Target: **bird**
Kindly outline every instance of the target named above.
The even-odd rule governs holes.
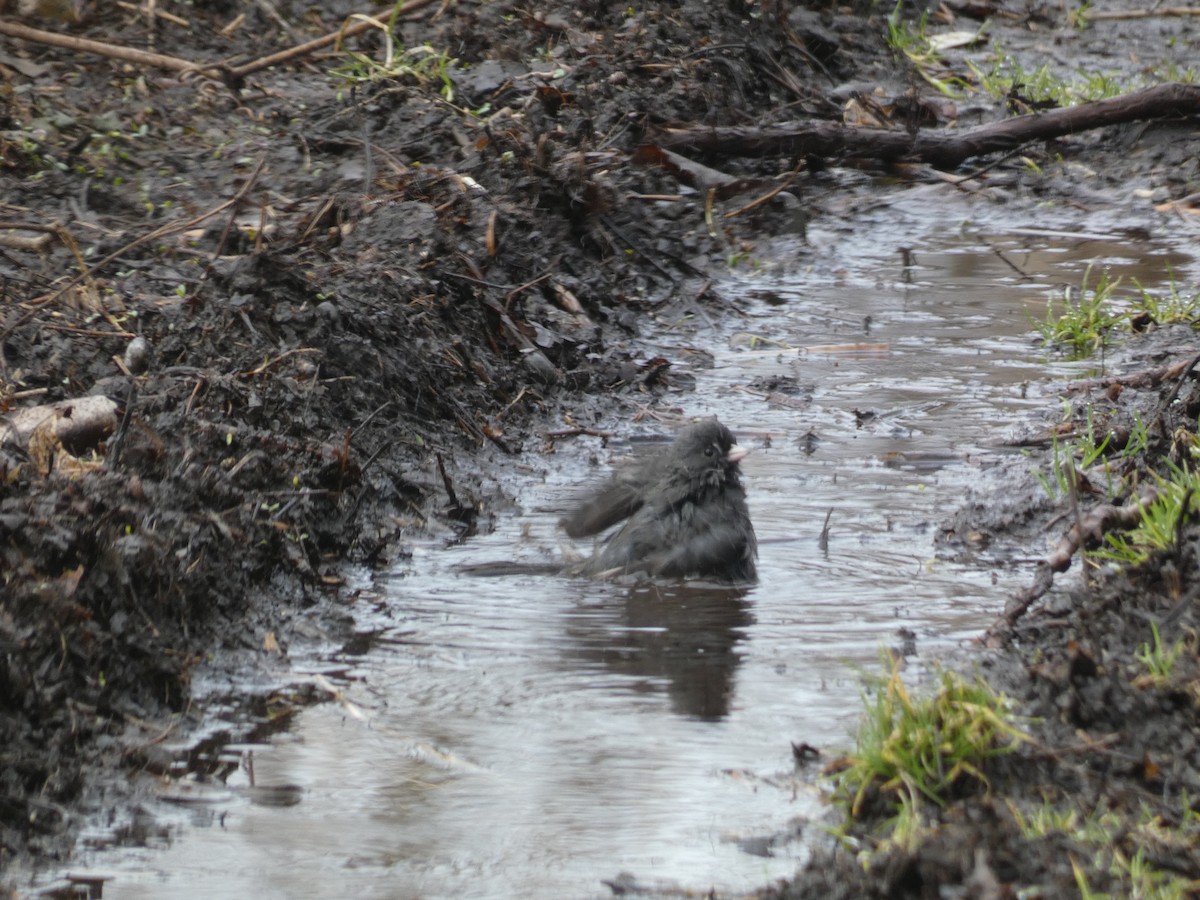
[[[672,444],[647,460],[617,474],[586,497],[559,524],[572,539],[598,534],[623,521],[623,525],[602,543],[591,558],[571,566],[570,573],[597,578],[624,576],[744,583],[756,581],[757,542],[740,476],[739,463],[749,452],[737,444],[733,433],[713,416],[683,428]]]

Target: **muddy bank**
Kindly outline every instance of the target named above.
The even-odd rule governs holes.
[[[488,513],[519,488],[505,472],[547,435],[648,414],[675,417],[692,407],[688,383],[635,339],[674,317],[736,314],[710,281],[769,236],[791,235],[796,249],[809,216],[852,219],[855,204],[870,204],[875,183],[823,158],[709,159],[743,181],[738,185],[633,152],[666,125],[749,125],[801,116],[840,116],[849,82],[866,80],[900,96],[915,77],[882,46],[883,20],[868,14],[685,3],[642,10],[591,5],[538,10],[489,3],[420,11],[400,28],[406,47],[429,46],[454,58],[351,83],[328,74],[344,56],[259,72],[239,89],[32,45],[16,47],[3,178],[9,213],[29,225],[66,228],[35,248],[6,250],[2,359],[6,411],[91,395],[111,398],[116,409],[101,443],[5,446],[0,522],[6,593],[0,626],[3,763],[2,853],[66,854],[81,807],[118,804],[124,771],[167,768],[154,747],[192,723],[190,675],[197,662],[224,650],[279,659],[310,633],[296,623],[318,617],[327,637],[344,635],[355,596],[341,585],[339,561],[386,563],[404,553],[407,535],[432,531],[454,538],[488,526]],[[1085,182],[1094,220],[1157,221],[1117,185],[1182,197],[1195,166],[1175,125],[1099,135],[1028,151],[1047,168],[1002,166],[983,185],[990,200],[1076,202]],[[350,9],[278,5],[291,34],[256,6],[231,30],[235,8],[196,11],[189,27],[131,16],[68,26],[78,33],[185,58],[255,58],[265,49],[334,30]],[[894,893],[971,876],[981,834],[1022,846],[998,801],[945,813],[985,824],[943,841],[873,871],[863,890]],[[1075,675],[1071,665],[1014,690],[1052,710]],[[1031,617],[1017,634],[1022,644],[1064,632]],[[1059,34],[1077,40],[1065,22],[1024,22],[1024,35]],[[1100,727],[1096,700],[1077,703],[1074,728]],[[380,57],[380,36],[368,31],[352,46]],[[126,353],[138,336],[149,346],[144,363]],[[1038,759],[1039,784],[1064,777]]]
[[[157,742],[186,725],[191,669],[219,648],[286,655],[296,618],[316,604],[337,621],[350,598],[339,589],[338,560],[385,562],[404,552],[405,534],[432,529],[453,537],[486,526],[487,510],[515,488],[495,477],[550,425],[588,426],[631,414],[689,386],[673,379],[669,359],[642,358],[631,341],[648,318],[722,307],[706,276],[777,214],[772,203],[709,231],[702,200],[663,171],[633,165],[628,157],[654,122],[730,120],[780,105],[777,66],[807,71],[813,61],[786,34],[733,8],[563,9],[535,15],[503,4],[462,4],[441,15],[418,14],[400,28],[405,46],[445,48],[459,62],[438,72],[407,65],[386,78],[337,79],[329,61],[264,72],[237,91],[207,80],[26,43],[10,45],[8,128],[2,176],[8,217],[30,227],[4,255],[3,400],[7,411],[46,407],[40,436],[5,443],[0,508],[6,598],[0,620],[4,855],[66,853],[95,766],[155,767]],[[187,25],[129,15],[38,25],[186,59],[256,58],[265,43],[290,47],[298,36],[334,32],[351,7],[278,9],[287,30],[257,9],[195,10]],[[74,413],[47,405],[91,395],[111,399],[113,412],[85,441],[63,444],[55,424]],[[694,56],[699,20],[722,51]],[[352,45],[367,55],[383,50],[370,32]],[[871,33],[863,21],[846,18],[847,40]],[[757,165],[773,175],[786,160]]]

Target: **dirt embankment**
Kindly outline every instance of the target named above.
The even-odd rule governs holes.
[[[399,26],[400,44],[419,49],[386,78],[338,80],[327,70],[353,60],[309,55],[229,83],[17,41],[3,45],[5,103],[0,171],[5,220],[32,227],[0,255],[0,406],[6,413],[91,395],[114,401],[104,440],[72,444],[48,426],[0,449],[0,864],[24,853],[62,855],[100,773],[156,764],[153,748],[189,705],[189,671],[216,647],[286,653],[292,616],[316,604],[339,611],[339,561],[383,562],[402,551],[404,533],[435,523],[463,533],[482,526],[502,487],[489,473],[565,416],[585,428],[618,405],[631,414],[678,388],[667,360],[639,358],[629,340],[661,313],[727,311],[708,278],[758,238],[797,229],[826,193],[844,188],[835,161],[814,155],[716,161],[733,179],[640,148],[671,125],[750,126],[813,116],[837,120],[860,82],[888,84],[902,128],[943,107],[912,101],[929,88],[883,46],[884,21],[868,11],[684,0],[653,5],[462,3],[412,10]],[[1126,676],[1150,616],[1187,594],[1196,543],[1189,525],[1170,563],[1133,585],[1118,578],[1070,600],[1060,614],[1025,620],[1014,646],[1037,649],[1039,664],[999,666],[1047,727],[1018,765],[990,772],[993,792],[941,810],[924,844],[883,855],[869,872],[844,855],[822,856],[789,896],[926,896],[979,884],[1045,884],[1069,890],[1086,847],[1068,836],[1036,842],[1023,836],[1002,792],[1032,804],[1045,784],[1084,806],[1191,816],[1197,756],[1189,682],[1147,693]],[[337,29],[351,5],[286,3],[189,7],[185,23],[112,10],[75,24],[33,21],[36,26],[191,60],[247,60]],[[1194,173],[1179,142],[1143,131],[1111,141],[1029,150],[1043,161],[1088,150],[1110,188],[1147,171],[1174,196]],[[1074,176],[1014,167],[994,172],[1001,193],[1070,195]],[[1198,877],[1194,841],[1161,849],[1187,877]],[[1193,398],[1183,392],[1165,431],[1196,424]],[[348,46],[382,60],[382,36],[370,28]],[[1088,883],[1099,891],[1120,882],[1089,855]],[[1065,22],[1029,18],[1018,25],[1077,39]],[[127,352],[139,337],[149,346],[144,361]],[[1172,623],[1191,628],[1190,605]]]

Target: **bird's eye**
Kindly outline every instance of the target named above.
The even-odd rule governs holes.
[[[714,447],[711,445],[705,448],[704,452],[707,457],[711,457],[714,452]]]

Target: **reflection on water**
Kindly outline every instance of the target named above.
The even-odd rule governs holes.
[[[803,822],[823,814],[815,789],[793,772],[792,741],[834,750],[845,744],[859,704],[856,666],[873,666],[880,646],[901,643],[922,662],[984,626],[1028,573],[1007,560],[973,568],[933,559],[933,530],[987,474],[1020,412],[1054,405],[1045,359],[1030,338],[1027,306],[1041,316],[1049,287],[1078,281],[1088,258],[1101,254],[1117,275],[1133,273],[1148,287],[1164,278],[1168,248],[1024,234],[952,233],[907,253],[935,209],[915,191],[850,230],[823,237],[817,222],[812,269],[801,278],[725,287],[744,316],[735,328],[754,340],[732,341],[703,322],[645,348],[688,364],[697,345],[715,349],[709,368],[696,365],[697,392],[683,399],[689,414],[718,414],[753,452],[742,464],[760,547],[759,584],[747,590],[611,585],[551,575],[468,578],[460,566],[525,556],[540,564],[558,557],[557,512],[581,482],[601,476],[587,461],[595,453],[607,465],[632,442],[579,439],[544,457],[528,452],[529,485],[519,512],[499,517],[496,530],[449,549],[430,543],[378,584],[380,602],[357,607],[364,638],[338,657],[343,701],[307,710],[285,731],[242,755],[254,761],[226,773],[227,801],[197,813],[158,804],[152,816],[176,836],[170,847],[80,854],[75,867],[98,866],[114,874],[105,897],[607,897],[605,883],[628,871],[641,883],[677,882],[692,889],[748,890],[790,873],[804,856]],[[667,436],[665,427],[611,423],[622,434]],[[938,194],[943,222],[957,199]],[[828,349],[866,342],[869,353]],[[1191,261],[1173,256],[1177,274]]]
[[[603,628],[600,634],[588,634],[588,626],[594,629],[598,620],[590,619],[568,630],[568,637],[580,641],[579,659],[603,663],[610,671],[627,679],[640,690],[653,690],[654,685],[665,683],[672,712],[714,722],[727,716],[739,657],[735,646],[745,639],[745,630],[752,622],[747,588],[695,585],[643,586],[629,588],[620,598],[619,629]]]

